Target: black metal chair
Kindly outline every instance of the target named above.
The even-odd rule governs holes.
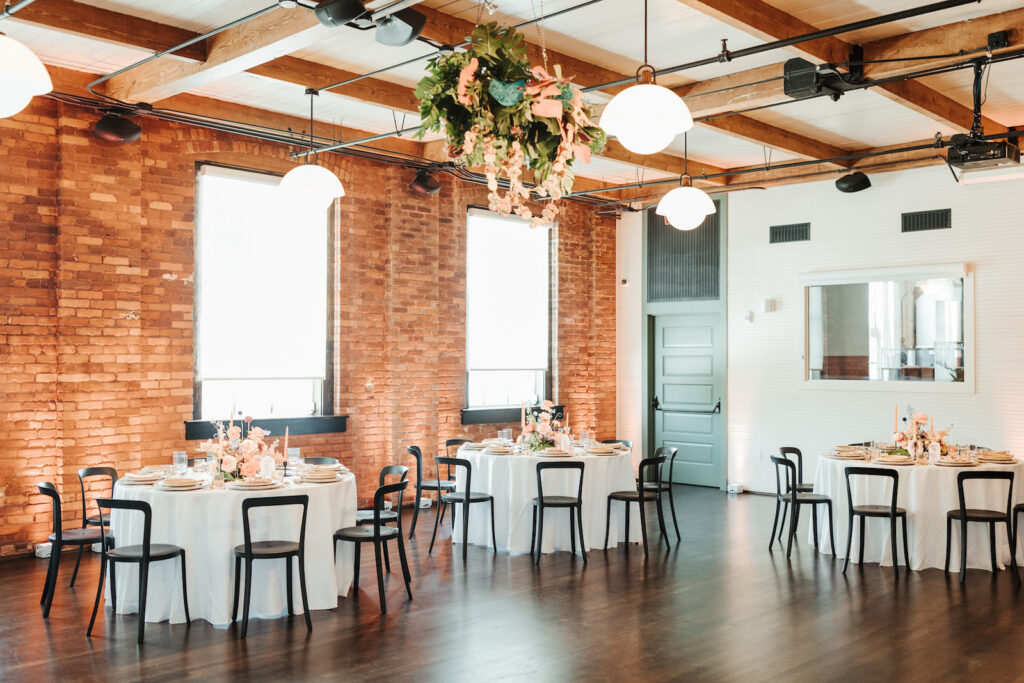
[[[532,499],[533,511],[531,541],[531,555],[536,544],[536,565],[540,562],[542,551],[544,511],[547,508],[568,508],[571,545],[572,554],[576,553],[576,533],[578,529],[583,562],[588,563],[582,523],[582,493],[585,462],[539,462],[536,467],[538,496]],[[542,473],[546,470],[577,470],[579,474],[577,496],[544,495]]]
[[[792,503],[793,509],[790,521],[790,530],[786,557],[790,557],[794,538],[798,527],[800,507],[809,504],[812,508],[812,519],[814,547],[818,549],[817,505],[826,505],[828,509],[829,521],[830,542],[833,556],[835,556],[834,531],[832,502],[828,495],[795,491],[794,487],[798,480],[796,463],[782,456],[769,456],[775,467],[777,490],[777,498],[776,515],[770,539],[769,550],[771,551],[775,538],[776,526],[778,519],[779,503]]]
[[[300,591],[307,630],[311,632],[312,626],[307,597],[304,558],[306,522],[309,496],[304,495],[245,498],[242,503],[244,543],[234,547],[234,595],[231,620],[236,622],[239,598],[241,563],[245,561],[245,589],[241,638],[246,637],[250,609],[252,564],[256,560],[284,559],[286,563],[286,586],[288,615],[294,616],[293,598],[292,557],[297,559],[299,575]],[[270,540],[252,541],[249,512],[252,508],[275,507],[281,506],[301,506],[302,512],[298,541]]]
[[[186,554],[184,549],[176,545],[151,543],[152,510],[148,502],[142,501],[101,498],[97,500],[101,522],[99,529],[104,539],[102,549],[100,574],[94,606],[87,631],[87,637],[91,635],[100,602],[103,596],[106,568],[110,564],[110,586],[112,610],[116,613],[116,564],[120,562],[139,564],[139,588],[138,627],[137,642],[141,644],[144,638],[145,618],[148,589],[149,568],[151,563],[180,557],[183,605],[187,624],[191,623],[187,599],[186,564]],[[113,547],[108,550],[107,538],[103,521],[103,509],[141,512],[144,518],[142,543],[118,548]]]
[[[803,482],[803,468],[802,453],[799,448],[793,447],[779,447],[780,456],[788,458],[795,455],[797,466],[797,491],[808,493],[813,492],[813,483],[809,482]],[[786,520],[788,512],[788,503],[782,504],[782,516],[778,538],[781,543],[784,532]],[[780,504],[777,501],[777,510]]]
[[[339,465],[339,460],[333,457],[315,456],[311,456],[302,458],[304,465]]]
[[[105,541],[99,528],[80,528],[62,529],[62,507],[60,497],[54,484],[50,482],[42,482],[37,485],[39,492],[51,498],[52,505],[53,531],[48,537],[51,547],[48,569],[40,602],[43,607],[43,617],[48,618],[54,595],[62,552],[64,546],[79,546],[79,561],[84,547],[103,542],[113,543],[113,538],[108,536]],[[73,587],[79,564],[76,560],[75,570],[70,585]]]
[[[413,537],[418,517],[422,495],[423,491],[438,491],[438,499],[443,491],[454,491],[456,487],[449,467],[447,473],[447,479],[440,479],[440,475],[435,479],[424,480],[423,475],[423,464],[422,451],[417,445],[407,446],[407,451],[416,459],[416,493],[413,516],[410,526],[409,539]],[[454,441],[469,442],[465,440],[458,439],[446,441],[446,455],[448,446]]]
[[[79,469],[77,473],[80,485],[82,508],[82,529],[92,526],[99,526],[100,516],[87,514],[87,501],[85,485],[85,479],[91,477],[107,477],[111,478],[110,491],[111,498],[113,494],[113,488],[118,478],[116,469],[109,467],[92,467]],[[74,586],[83,552],[84,546],[79,545],[76,562],[70,585]]]
[[[388,524],[398,521],[401,513],[401,501],[396,509],[380,511],[379,515],[375,508],[358,510],[356,514],[356,522],[357,526],[374,524],[379,517],[379,523]],[[400,481],[407,481],[409,468],[402,465],[389,465],[382,468],[379,477],[379,486],[387,485],[387,476],[398,475]],[[388,539],[384,539],[383,551],[386,570],[390,574],[390,563],[387,543]]]
[[[668,498],[676,535],[677,535],[677,541],[681,541],[681,537],[674,505],[673,492],[672,488],[674,480],[673,476],[674,464],[675,459],[678,454],[678,450],[673,447],[662,446],[657,449],[655,453],[655,457],[664,456],[669,465],[669,476],[667,481],[662,478],[660,483],[650,482],[643,482],[643,487],[647,490],[653,490],[658,492],[660,497],[662,494]],[[663,470],[663,464],[661,468]]]
[[[946,526],[946,548],[944,572],[949,574],[952,522],[955,520],[960,522],[960,584],[964,583],[966,575],[967,549],[968,522],[987,523],[989,527],[990,551],[992,572],[998,571],[995,544],[995,524],[1000,523],[1006,524],[1006,530],[1011,551],[1011,568],[1014,579],[1019,583],[1020,579],[1016,569],[1016,539],[1012,529],[1014,472],[1002,471],[982,471],[978,472],[960,472],[957,476],[957,483],[959,508],[947,511]],[[1008,483],[1006,510],[970,509],[966,507],[964,482],[975,480],[1002,480]]]
[[[386,603],[381,562],[382,550],[387,557],[386,541],[396,539],[408,597],[412,601],[411,578],[402,535],[401,520],[399,515],[396,527],[387,526],[384,517],[384,503],[388,494],[397,493],[399,508],[409,481],[403,478],[400,482],[381,486],[375,491],[374,497],[373,518],[370,522],[371,526],[361,525],[341,529],[335,532],[333,537],[335,546],[339,540],[355,543],[355,565],[353,583],[353,591],[358,592],[360,568],[360,548],[363,543],[372,542],[374,546],[379,599],[382,613],[386,613]]]
[[[632,442],[628,440],[618,439],[607,439],[600,442],[603,444],[620,444],[624,445],[628,448],[632,449]]]
[[[899,475],[895,469],[887,468],[848,466],[845,471],[849,519],[845,559],[842,572],[846,574],[851,550],[854,517],[859,517],[859,564],[864,565],[864,555],[865,523],[867,517],[888,518],[890,522],[890,541],[894,575],[897,582],[899,578],[896,522],[898,518],[902,522],[904,561],[909,575],[910,567],[907,533],[907,511],[897,506]],[[854,505],[851,484],[851,476],[880,477],[892,479],[891,501],[889,505]]]
[[[1018,530],[1019,516],[1024,513],[1024,503],[1018,503],[1013,509],[1013,539],[1011,543],[1014,556],[1014,560],[1016,557],[1017,543],[1017,539],[1019,539]]]
[[[644,459],[639,463],[639,474],[636,491],[619,491],[609,494],[607,500],[605,550],[607,550],[609,538],[611,505],[612,501],[622,501],[625,505],[625,537],[628,549],[630,521],[630,505],[634,503],[638,504],[641,522],[642,536],[645,556],[648,555],[648,545],[646,525],[645,501],[652,501],[656,503],[660,528],[663,537],[668,545],[660,493],[661,477],[661,468],[666,458],[662,455]],[[648,479],[657,486],[653,491],[645,488],[643,482]]]
[[[454,516],[456,512],[455,505],[463,504],[463,545],[462,552],[464,562],[468,556],[468,533],[470,504],[488,502],[490,506],[490,511],[492,534],[492,543],[495,553],[497,552],[494,513],[494,497],[486,493],[472,492],[472,466],[469,460],[460,458],[436,457],[435,461],[439,473],[441,465],[457,469],[461,467],[466,468],[466,487],[464,491],[452,491],[440,494],[438,510],[435,519],[435,523],[428,554],[432,551],[438,527],[443,514],[442,506],[452,506],[452,525],[454,534]]]

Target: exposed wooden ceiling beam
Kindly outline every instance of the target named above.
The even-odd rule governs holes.
[[[761,122],[741,114],[698,122],[699,126],[726,133],[738,138],[810,159],[825,159],[847,154],[848,150],[801,135],[791,130]],[[828,163],[837,168],[846,168],[848,163],[834,163]]]
[[[323,35],[324,29],[313,13],[303,8],[275,10],[215,35],[207,40],[207,60],[201,63],[187,63],[167,57],[159,58],[114,78],[106,83],[107,94],[118,99],[131,102],[145,101],[154,102],[200,87],[306,47]]]
[[[89,5],[72,0],[36,2],[21,9],[10,20],[43,26],[69,33],[86,36],[121,45],[128,45],[155,52],[164,51],[198,36],[192,31]],[[201,41],[173,53],[173,58],[200,62],[206,60],[206,45]]]

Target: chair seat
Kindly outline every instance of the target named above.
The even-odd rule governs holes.
[[[804,483],[799,483],[795,486],[798,493],[806,492],[807,493],[813,492],[814,484],[809,482]]]
[[[966,509],[966,521],[988,522],[993,521],[1005,521],[1007,518],[1005,512],[996,510],[974,509]],[[947,512],[947,518],[961,520],[960,509],[954,509]]]
[[[556,496],[550,495],[544,497],[543,503],[544,507],[573,507],[581,504],[579,499],[571,496]],[[532,504],[536,506],[541,504],[539,496],[532,499]]]
[[[798,491],[796,495],[796,503],[807,503],[812,504],[829,502],[831,501],[830,497],[824,494],[808,493]],[[788,493],[782,495],[781,498],[784,502],[791,502],[793,495]]]
[[[466,492],[452,492],[441,495],[441,499],[445,502],[464,503],[466,499]],[[469,492],[469,498],[470,502],[480,502],[489,501],[493,499],[491,495],[479,492]]]
[[[86,517],[86,525],[91,526],[101,526],[101,518],[99,514],[89,515],[91,516]],[[107,518],[103,520],[103,525],[108,527],[109,523],[109,515]]]
[[[364,525],[362,526],[348,527],[337,530],[334,534],[335,540],[341,540],[357,542],[365,542],[374,540],[374,529],[372,525]],[[398,531],[397,527],[386,526],[382,525],[380,528],[380,536],[382,540],[387,540],[398,536]]]
[[[671,491],[671,483],[667,482],[661,482],[660,486],[657,482],[644,482],[642,487],[646,490],[656,491],[660,489],[662,491]]]
[[[65,545],[88,545],[101,542],[101,535],[99,527],[95,528],[78,528],[62,530],[62,543]],[[51,533],[48,538],[51,543],[56,542],[56,534]]]
[[[356,521],[357,525],[373,524],[374,520],[374,512],[371,508],[370,510],[358,510],[356,516]],[[380,516],[381,523],[393,522],[398,520],[398,515],[396,511],[391,510],[389,511],[381,511]]]
[[[126,561],[141,561],[143,552],[143,545],[132,545],[121,548],[112,549],[107,552],[108,557],[114,558]],[[181,548],[175,545],[165,544],[151,544],[149,556],[151,560],[162,560],[177,556],[181,552]]]
[[[433,480],[423,480],[419,486],[420,489],[439,490],[453,490],[457,487],[455,481],[445,480],[439,480],[435,479]]]
[[[299,544],[296,542],[276,540],[269,540],[267,541],[259,541],[251,543],[252,551],[252,556],[260,558],[271,558],[284,557],[298,553],[299,548]],[[234,556],[244,557],[246,553],[245,544],[234,546]]]
[[[639,501],[639,495],[637,491],[633,490],[627,491],[619,491],[610,493],[608,497],[609,499],[622,501]],[[657,491],[650,491],[644,490],[644,500],[651,500],[653,501],[658,499],[658,495]]]
[[[891,512],[891,507],[884,505],[859,505],[852,508],[854,514],[871,517],[889,517]],[[904,508],[896,507],[896,517],[904,516],[907,514]]]

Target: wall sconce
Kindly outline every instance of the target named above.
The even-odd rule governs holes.
[[[777,303],[775,299],[767,298],[762,300],[761,304],[762,312],[767,313],[771,313],[777,311]]]

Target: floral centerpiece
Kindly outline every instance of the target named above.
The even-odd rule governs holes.
[[[951,427],[941,430],[935,430],[933,420],[927,414],[911,412],[906,420],[907,426],[901,431],[896,431],[893,436],[895,447],[894,452],[919,457],[926,453],[932,455],[948,455],[948,445],[947,440]]]
[[[524,409],[522,424],[522,444],[527,448],[534,451],[544,450],[556,446],[556,431],[560,424],[557,420],[553,420],[554,404],[551,400],[543,400],[538,408]]]
[[[252,424],[254,418],[246,417],[241,425],[235,425],[232,420],[227,428],[220,421],[211,423],[216,427],[216,437],[200,443],[198,450],[215,459],[225,480],[243,479],[252,479],[258,477],[263,458],[267,456],[273,458],[275,465],[283,462],[283,454],[278,451],[278,440],[268,443],[270,432]]]
[[[420,101],[421,128],[418,134],[421,138],[427,131],[444,131],[448,144],[448,157],[471,167],[483,164],[489,191],[489,208],[504,215],[514,214],[531,221],[532,226],[551,221],[558,215],[557,200],[571,192],[574,180],[573,161],[589,162],[591,152],[599,152],[605,144],[605,132],[592,121],[593,113],[581,90],[562,77],[558,66],[553,77],[543,66],[530,66],[525,37],[514,29],[492,23],[475,26],[466,50],[443,54],[429,61],[426,75],[419,83],[414,94]],[[531,191],[522,184],[524,166],[532,170],[537,185],[533,190],[538,196],[550,198],[538,217],[527,206]],[[498,184],[498,175],[506,176],[509,188],[502,194]]]

